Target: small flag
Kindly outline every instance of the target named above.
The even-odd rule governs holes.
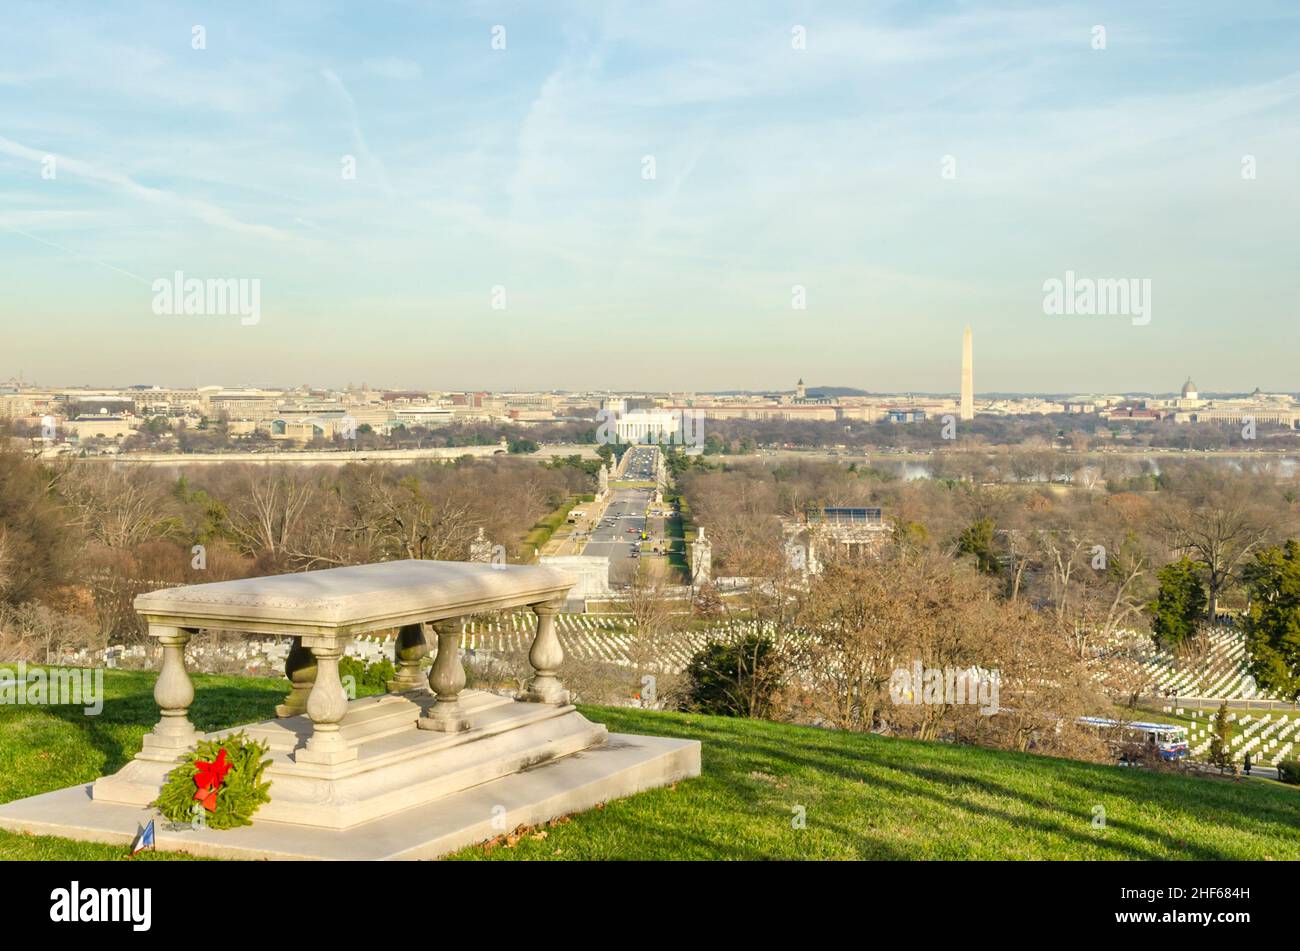
[[[155,849],[155,821],[151,819],[142,831],[138,833],[136,838],[132,844],[131,855],[134,855],[146,849]]]

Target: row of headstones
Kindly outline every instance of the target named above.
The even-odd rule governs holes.
[[[1291,718],[1283,714],[1274,719],[1272,713],[1265,713],[1261,718],[1247,712],[1239,716],[1236,712],[1229,712],[1226,718],[1228,722],[1239,722],[1243,727],[1243,732],[1247,737],[1263,727],[1265,737],[1278,728],[1282,729],[1280,736],[1287,736],[1294,730],[1300,729],[1300,718]],[[1194,721],[1194,728],[1204,712],[1207,730],[1218,712],[1194,710],[1186,711],[1181,707],[1163,706],[1163,712],[1182,716],[1186,715]]]
[[[1293,746],[1293,742],[1282,742],[1294,732],[1300,729],[1300,718],[1289,718],[1285,716],[1273,719],[1271,713],[1257,719],[1248,713],[1240,717],[1234,711],[1227,716],[1228,722],[1237,722],[1243,725],[1242,732],[1235,734],[1229,742],[1234,760],[1242,760],[1246,754],[1258,749],[1261,754],[1277,751],[1269,762],[1274,765],[1286,758]],[[1191,710],[1190,716],[1194,722],[1189,732],[1189,743],[1200,738],[1203,742],[1190,750],[1193,756],[1199,756],[1208,751],[1212,738],[1212,726],[1213,714],[1208,714],[1203,727],[1198,725],[1201,711]],[[1180,708],[1165,707],[1163,712],[1183,715],[1184,710]],[[1281,730],[1276,737],[1270,737],[1274,730]],[[1251,735],[1262,729],[1258,736]]]
[[[1257,689],[1253,679],[1245,668],[1246,654],[1244,639],[1239,633],[1228,629],[1217,629],[1210,634],[1210,653],[1205,663],[1199,670],[1173,670],[1173,657],[1160,652],[1152,658],[1152,666],[1159,670],[1169,671],[1172,675],[1157,681],[1158,689],[1230,699],[1276,699],[1272,692]]]

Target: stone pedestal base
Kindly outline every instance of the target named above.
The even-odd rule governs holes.
[[[435,700],[430,694],[384,695],[351,702],[332,739],[340,755],[312,756],[305,745],[315,735],[307,716],[273,720],[203,736],[212,740],[238,731],[269,745],[271,801],[259,809],[253,822],[256,828],[284,825],[337,832],[357,829],[496,783],[526,775],[541,766],[589,756],[605,748],[608,734],[603,726],[589,721],[568,704],[523,702],[480,691],[464,691],[455,707],[464,727],[459,733],[425,728],[426,721],[437,721]],[[89,793],[87,818],[110,806],[132,807],[135,813],[155,800],[174,761],[135,760],[117,773],[75,790],[81,797]],[[672,781],[699,773],[699,743],[692,741],[655,741],[669,744],[673,754],[665,768]],[[27,812],[7,812],[20,804],[0,805],[0,822]],[[568,803],[562,787],[548,787],[559,803]]]
[[[539,689],[535,687],[528,687],[516,697],[521,702],[562,705],[570,703],[570,692],[557,685],[549,689]]]
[[[465,731],[471,728],[471,721],[466,717],[456,714],[436,714],[419,718],[417,723],[418,729],[446,733],[457,733]]]
[[[166,718],[142,738],[142,750],[135,758],[163,762],[174,762],[196,747],[199,735],[188,719]]]
[[[156,824],[157,849],[182,851],[199,856],[235,859],[328,860],[433,859],[524,825],[532,825],[700,774],[700,744],[696,741],[609,733],[601,745],[447,795],[343,831],[266,819],[266,806],[255,816],[253,826],[221,831],[183,827],[177,830],[162,822]],[[120,845],[125,851],[138,831],[157,813],[140,807],[91,800],[89,786],[76,786],[0,806],[0,828]]]

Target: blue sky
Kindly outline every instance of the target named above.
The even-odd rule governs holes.
[[[1190,373],[1203,390],[1300,390],[1296,337],[1300,283],[1300,7],[1293,3],[366,3],[6,3],[0,43],[0,373],[53,383],[348,383],[446,388],[788,388],[796,378],[883,391],[955,391],[963,325],[974,326],[977,391],[1173,390]],[[1151,280],[1152,321],[1044,315],[1042,283],[1066,274]],[[253,326],[229,316],[156,316],[150,283],[180,270],[188,277],[260,280],[261,319]],[[806,287],[807,309],[791,308],[792,286]],[[505,50],[492,49],[494,26],[505,26]],[[505,287],[505,309],[492,308],[492,287]],[[343,178],[344,155],[355,157],[356,179]],[[204,27],[206,49],[193,49],[193,26]],[[1245,155],[1254,156],[1256,178],[1242,179]],[[1105,27],[1105,50],[1093,49],[1096,25]],[[955,159],[955,178],[941,175],[945,155]]]

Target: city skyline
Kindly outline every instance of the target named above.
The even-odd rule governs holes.
[[[471,386],[463,388],[428,384],[411,385],[394,383],[382,379],[338,381],[305,380],[297,381],[255,378],[223,380],[203,379],[191,383],[166,381],[161,379],[124,381],[111,379],[81,380],[53,379],[27,379],[20,373],[7,375],[0,371],[0,389],[14,382],[33,389],[125,391],[144,388],[169,389],[219,388],[224,390],[259,389],[290,391],[306,387],[310,390],[340,392],[365,388],[373,392],[484,393],[556,393],[630,395],[641,394],[747,395],[798,394],[800,384],[790,384],[753,388],[718,388],[696,387],[679,388],[631,387],[620,389],[604,387],[549,387],[535,388]],[[1167,388],[1067,390],[1043,390],[973,389],[974,398],[993,398],[1005,396],[1040,397],[1102,395],[1121,396],[1176,396],[1181,386]],[[946,390],[875,390],[839,383],[827,382],[803,387],[812,397],[827,391],[850,391],[854,395],[878,397],[897,396],[944,396],[961,400],[961,386]],[[1300,389],[1269,389],[1261,387],[1238,389],[1211,387],[1200,392],[1207,396],[1246,396],[1258,389],[1260,393],[1300,396]]]
[[[1162,392],[1191,373],[1224,392],[1297,390],[1287,340],[1295,319],[1294,223],[1300,210],[1300,14],[1278,2],[1201,17],[1184,6],[1060,5],[1031,9],[952,10],[936,3],[864,13],[845,3],[797,15],[675,5],[656,12],[569,3],[537,16],[522,9],[431,12],[415,5],[360,12],[339,4],[288,4],[276,8],[146,5],[108,20],[28,3],[2,39],[0,144],[3,371],[41,379],[138,379],[173,385],[252,379],[372,380],[449,389],[764,390],[793,375],[876,392],[954,392],[959,368],[950,343],[967,323],[980,328],[984,392]],[[258,319],[156,312],[157,282],[173,276],[258,283]],[[1144,282],[1142,316],[1072,307],[1049,315],[1046,286],[1083,280]]]

